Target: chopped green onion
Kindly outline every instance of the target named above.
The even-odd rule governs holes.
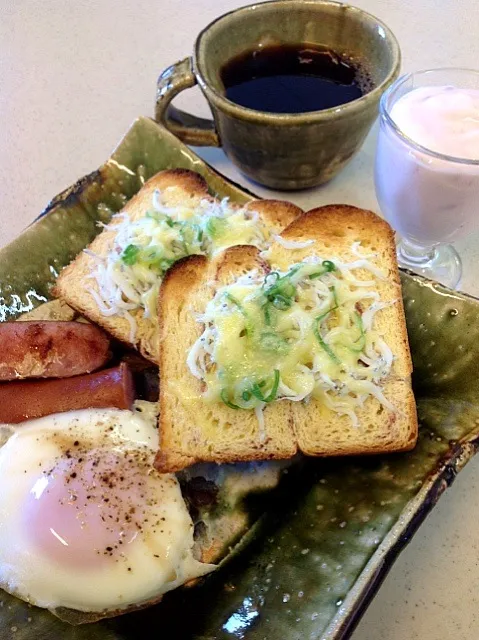
[[[206,224],[205,230],[209,234],[211,238],[215,239],[224,234],[228,226],[228,222],[226,219],[217,217],[210,217]]]
[[[336,267],[334,263],[330,261],[326,260],[322,262],[322,269],[319,271],[309,275],[309,279],[315,279],[320,277],[326,273],[336,270]]]
[[[282,277],[277,277],[274,283],[269,284],[265,281],[263,284],[263,289],[265,284],[269,286],[265,289],[265,294],[269,299],[273,297],[278,293],[282,294],[289,297],[295,295],[296,291],[294,284],[290,281],[289,274]],[[268,276],[274,275],[279,276],[275,271]]]
[[[331,272],[336,270],[336,266],[333,262],[328,260],[324,260],[322,263],[322,265],[326,270],[327,272]]]
[[[139,261],[149,266],[152,265],[158,266],[164,259],[162,251],[155,247],[149,247],[142,250],[138,258]]]
[[[271,321],[270,304],[271,303],[267,302],[263,305],[263,308],[265,323],[267,326],[271,326]]]
[[[122,254],[121,258],[124,263],[129,266],[133,265],[137,262],[139,251],[140,253],[140,249],[137,245],[130,244],[125,249]]]
[[[358,352],[362,352],[365,346],[366,340],[363,321],[359,313],[355,311],[353,314],[354,323],[358,329],[360,334],[358,338],[352,343],[357,346],[350,346],[353,351]]]
[[[246,313],[241,303],[238,299],[228,292],[224,293],[225,298],[233,304],[239,309],[242,314]]]
[[[240,407],[229,400],[227,396],[227,392],[226,389],[222,389],[220,395],[221,399],[226,406],[233,409],[240,409]]]
[[[330,289],[332,292],[334,303],[336,309],[339,305],[338,298],[336,288],[335,286],[332,286]]]
[[[149,248],[142,249],[137,256],[137,262],[141,263],[163,274],[176,262],[176,259],[170,259],[164,258],[162,251],[155,247],[147,247]]]
[[[146,218],[152,219],[159,223],[159,224],[163,222],[170,227],[178,226],[184,224],[180,221],[175,221],[169,216],[161,212],[157,211],[148,211],[145,215]]]
[[[236,306],[245,319],[245,327],[246,335],[252,335],[253,331],[253,327],[249,317],[241,302],[238,299],[228,292],[224,292],[224,297],[229,301]]]
[[[264,402],[264,396],[260,388],[258,383],[253,383],[251,390],[253,395],[259,400]]]
[[[254,383],[252,386],[251,391],[254,396],[261,401],[267,403],[272,402],[276,397],[279,385],[280,377],[279,370],[274,370],[274,379],[273,383],[272,388],[269,394],[265,397],[262,392],[260,386],[261,383]]]
[[[265,277],[262,286],[263,289],[268,286],[273,286],[279,279],[280,278],[279,273],[275,272],[269,272]],[[274,278],[273,282],[269,283],[269,279],[272,279],[270,278]]]
[[[276,397],[279,385],[280,377],[280,375],[279,370],[275,370],[274,373],[274,380],[272,390],[271,390],[269,395],[265,398],[264,402],[268,403],[274,400]]]
[[[284,283],[279,289],[280,294],[284,296],[289,298],[293,298],[296,294],[296,288],[293,283],[285,279]]]
[[[243,391],[242,395],[242,399],[246,402],[248,402],[251,398],[252,395],[251,392],[247,391]]]
[[[321,335],[320,330],[320,323],[337,307],[332,307],[331,309],[319,316],[314,319],[313,324],[313,330],[314,334],[320,345],[328,355],[336,364],[341,364],[339,359],[328,344],[326,344]]]
[[[179,230],[183,243],[183,247],[186,254],[188,255],[196,252],[198,249],[196,245],[197,239],[197,225],[191,224],[184,222],[181,226]]]
[[[301,263],[297,265],[296,265],[290,269],[286,275],[285,274],[284,278],[290,278],[298,272],[304,265]]]
[[[277,272],[270,272],[265,278],[262,286],[263,290],[263,294],[268,302],[272,304],[276,308],[280,310],[286,310],[292,306],[296,292],[296,286],[291,282],[290,277],[303,265],[297,265],[284,276],[280,277]],[[265,315],[266,324],[270,324],[269,310],[267,315]],[[270,281],[274,278],[273,282]]]

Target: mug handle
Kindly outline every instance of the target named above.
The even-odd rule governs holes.
[[[192,66],[192,58],[188,57],[170,66],[161,73],[157,82],[155,121],[163,125],[183,142],[195,146],[212,146],[219,147],[221,143],[213,120],[201,118],[182,111],[170,104],[175,96],[185,89],[195,86],[197,82]]]

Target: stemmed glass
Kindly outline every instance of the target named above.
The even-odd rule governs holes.
[[[453,288],[458,285],[462,272],[462,264],[458,253],[449,243],[477,228],[476,220],[479,212],[479,159],[471,159],[444,155],[420,145],[406,135],[397,125],[391,116],[391,108],[404,94],[418,87],[431,86],[453,86],[465,89],[479,90],[479,71],[460,69],[437,69],[407,74],[396,81],[382,97],[380,104],[380,124],[375,167],[375,182],[377,198],[383,215],[400,236],[397,246],[398,264]]]

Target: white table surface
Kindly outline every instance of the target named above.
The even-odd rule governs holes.
[[[163,68],[190,53],[197,32],[213,18],[241,4],[241,0],[0,0],[0,246],[14,238],[42,209],[52,197],[80,177],[100,165],[137,115],[153,115],[156,76]],[[477,640],[479,636],[479,457],[468,465],[399,558],[353,636],[354,640]],[[403,71],[444,66],[479,66],[479,3],[475,0],[356,0],[356,4],[383,19],[395,32],[403,49]],[[319,189],[287,196],[304,208],[339,201],[378,210],[372,179],[375,137],[375,128],[358,156],[337,179]],[[462,289],[479,295],[479,234],[457,244],[463,257],[465,270]],[[222,172],[265,196],[273,193],[251,185],[231,167],[220,150],[206,148],[199,153]],[[190,90],[187,100],[201,116],[208,111],[198,90]],[[185,105],[184,95],[178,104]]]

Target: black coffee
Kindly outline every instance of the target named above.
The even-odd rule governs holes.
[[[273,46],[248,51],[228,61],[220,71],[221,79],[224,85],[226,97],[236,104],[256,110],[277,113],[299,113],[326,109],[344,104],[364,95],[366,78],[360,67],[330,49],[309,44]]]

